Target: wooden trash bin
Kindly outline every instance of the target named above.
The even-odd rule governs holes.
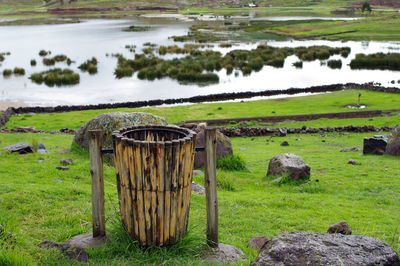
[[[129,234],[143,246],[155,245],[162,246],[174,244],[184,237],[187,231],[192,184],[192,180],[196,139],[196,133],[188,129],[171,126],[136,126],[119,130],[113,132],[113,138],[115,165],[121,218]]]

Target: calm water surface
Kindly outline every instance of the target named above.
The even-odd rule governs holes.
[[[214,49],[226,53],[233,49],[254,49],[260,43],[278,47],[290,47],[320,45],[327,45],[335,47],[349,46],[352,50],[348,58],[344,59],[336,55],[330,59],[341,58],[343,63],[342,70],[333,70],[317,61],[303,63],[303,69],[297,69],[291,64],[299,59],[295,55],[286,59],[284,68],[274,68],[266,65],[261,71],[245,77],[241,75],[226,75],[225,70],[219,71],[220,83],[208,86],[184,85],[168,78],[154,81],[141,81],[135,77],[116,80],[113,74],[118,59],[105,54],[120,53],[129,58],[134,55],[126,49],[124,45],[137,45],[136,52],[140,53],[144,43],[149,42],[161,45],[171,45],[175,43],[167,37],[174,35],[186,35],[190,24],[168,20],[141,19],[139,20],[91,20],[76,24],[32,26],[14,26],[0,27],[0,52],[12,52],[1,65],[0,71],[6,68],[23,67],[28,73],[22,77],[0,78],[0,102],[23,102],[28,105],[52,106],[65,104],[70,105],[106,103],[158,99],[176,98],[227,92],[256,91],[271,89],[286,89],[292,87],[304,87],[336,83],[357,82],[355,83],[378,82],[385,86],[394,86],[399,87],[400,73],[392,71],[350,70],[348,65],[356,53],[399,52],[400,42],[342,42],[320,41],[268,41],[237,44],[231,48],[220,48],[216,45]],[[53,55],[64,54],[77,62],[69,67],[80,73],[81,81],[79,85],[63,87],[50,87],[35,84],[29,80],[30,74],[46,70],[38,53],[41,49],[50,50]],[[95,76],[80,72],[76,67],[94,55],[99,61],[99,72]],[[123,32],[122,29],[131,25],[150,25],[152,30],[145,32]],[[39,64],[35,67],[30,67],[30,59],[35,59]],[[56,67],[68,67],[65,63],[57,63]],[[391,84],[391,80],[396,80],[396,84]]]

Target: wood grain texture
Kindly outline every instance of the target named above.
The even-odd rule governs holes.
[[[104,198],[104,189],[103,168],[103,164],[101,151],[102,145],[102,130],[91,130],[89,132],[90,136],[89,141],[90,163],[90,168],[92,188],[92,211],[93,233],[93,237],[101,236],[105,236],[105,221]]]
[[[207,220],[207,241],[209,245],[214,247],[218,246],[218,208],[217,193],[216,170],[216,128],[206,128],[205,133],[205,140],[206,156],[205,160],[206,164],[205,171],[205,186],[206,198]]]

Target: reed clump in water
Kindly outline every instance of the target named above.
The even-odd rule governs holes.
[[[65,69],[55,68],[44,72],[39,73],[35,73],[30,76],[30,79],[34,82],[38,84],[42,84],[43,82],[48,86],[50,87],[57,86],[74,85],[79,83],[80,82],[80,78],[79,74],[75,73],[71,70],[69,69]]]
[[[362,54],[357,54],[355,58],[350,63],[351,69],[369,69],[392,70],[400,70],[400,53],[377,53],[368,55]]]
[[[87,72],[92,75],[97,73],[98,71],[98,67],[97,69],[98,62],[96,58],[94,57],[91,58],[93,59],[90,59],[81,64],[78,68],[82,71],[85,72]]]
[[[332,68],[333,69],[341,69],[342,65],[342,61],[340,59],[338,60],[329,60],[327,63],[328,67]]]

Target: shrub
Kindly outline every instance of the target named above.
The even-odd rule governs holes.
[[[36,66],[37,64],[36,60],[34,59],[33,58],[30,62],[31,67],[32,66]]]
[[[329,60],[327,63],[328,67],[332,68],[333,69],[340,69],[342,66],[342,61],[340,60]]]
[[[12,70],[10,69],[4,69],[3,71],[3,75],[4,77],[8,77],[11,76],[12,72]]]
[[[57,86],[70,85],[74,85],[79,83],[80,81],[80,76],[69,69],[64,69],[64,70],[57,68],[53,69],[51,69],[47,71],[39,73],[35,73],[30,76],[30,79],[34,82],[38,84],[42,84],[44,82],[46,85],[51,87],[55,85]]]
[[[114,74],[118,79],[120,79],[124,77],[131,77],[133,74],[133,69],[131,67],[127,66],[123,67],[124,66],[118,66],[115,71]]]
[[[293,65],[294,66],[297,68],[302,68],[303,66],[303,62],[301,61],[296,61],[298,62],[294,62]]]
[[[232,157],[227,156],[227,157],[218,158],[216,163],[218,168],[226,170],[233,170],[237,171],[240,170],[244,170],[246,169],[246,165],[245,161],[241,156],[237,155],[233,155]]]
[[[50,52],[44,50],[40,50],[39,55],[39,56],[43,56],[42,57],[49,55],[47,54],[50,54]]]
[[[55,65],[55,60],[52,58],[43,58],[43,64],[47,66],[51,66]]]
[[[13,73],[16,75],[25,75],[25,70],[26,69],[22,68],[15,67]]]

